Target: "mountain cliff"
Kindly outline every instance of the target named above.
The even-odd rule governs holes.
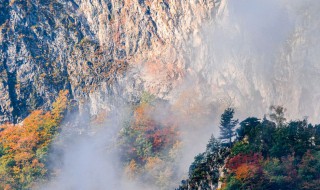
[[[137,1],[123,0],[119,1],[111,0],[95,0],[91,1],[83,0],[68,1],[62,0],[4,0],[0,7],[0,109],[0,122],[18,122],[36,108],[48,109],[50,105],[61,89],[68,89],[79,108],[84,109],[84,102],[90,102],[88,107],[94,115],[98,110],[96,102],[103,103],[106,94],[126,94],[130,101],[135,101],[135,93],[128,93],[137,88],[148,90],[155,94],[162,96],[172,88],[172,82],[165,81],[178,79],[183,74],[184,62],[180,51],[183,45],[200,27],[204,19],[212,17],[220,2],[211,0],[197,1],[159,1],[141,0]],[[157,72],[158,78],[155,80],[147,78],[143,81],[151,80],[147,85],[143,85],[141,80],[131,74],[130,82],[124,86],[120,84],[131,65],[147,65],[150,70]],[[126,88],[126,92],[122,92],[122,88]]]
[[[190,102],[186,109],[198,109],[205,110],[202,105],[211,105],[219,114],[228,104],[248,111],[237,113],[243,118],[251,114],[263,115],[271,104],[282,104],[288,108],[288,117],[292,118],[307,114],[312,122],[318,122],[319,105],[318,100],[320,89],[317,84],[320,72],[318,64],[319,38],[317,31],[319,27],[318,15],[319,3],[313,0],[302,2],[296,1],[289,3],[285,0],[279,1],[259,1],[249,5],[242,1],[227,0],[175,1],[171,0],[157,1],[118,1],[106,0],[78,1],[48,0],[34,1],[4,0],[0,7],[0,96],[0,123],[8,121],[17,123],[27,116],[30,111],[38,108],[47,110],[61,89],[68,89],[75,105],[81,110],[88,110],[94,116],[101,110],[109,110],[112,99],[106,98],[114,95],[122,98],[126,102],[136,102],[143,91],[171,101],[171,103]]]
[[[218,184],[221,189],[248,189],[244,180],[260,187],[278,178],[271,189],[281,189],[284,178],[295,176],[276,176],[280,162],[290,163],[279,169],[288,173],[294,169],[299,173],[297,180],[289,180],[285,187],[292,185],[298,189],[306,188],[304,170],[309,170],[304,163],[314,162],[312,156],[319,158],[319,126],[307,123],[319,122],[320,96],[320,69],[319,65],[320,37],[319,2],[315,0],[258,0],[250,2],[242,0],[36,0],[0,0],[0,181],[5,181],[0,186],[5,189],[28,189],[42,186],[46,189],[70,189],[69,187],[89,189],[111,187],[119,189],[172,189],[184,177],[180,189],[216,189]],[[219,128],[217,116],[227,107],[234,108],[236,116],[241,121],[239,131],[230,130],[228,148],[216,138]],[[280,120],[266,120],[270,106],[280,110]],[[184,176],[193,158],[202,148],[211,134],[213,134],[205,151],[197,156],[190,167],[189,176]],[[320,173],[314,172],[312,187],[317,187]],[[238,163],[236,159],[253,160],[253,165]],[[228,165],[229,160],[234,160],[239,167]],[[257,184],[253,177],[257,174],[260,178]],[[264,119],[246,118],[251,115]],[[287,121],[282,115],[285,109]],[[264,177],[260,171],[270,175]],[[236,127],[238,119],[231,126]]]

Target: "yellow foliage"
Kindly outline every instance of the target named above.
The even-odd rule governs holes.
[[[126,166],[125,171],[126,176],[130,179],[134,179],[136,175],[138,172],[138,167],[136,162],[134,161],[136,160],[131,160],[129,164]]]
[[[156,168],[157,167],[159,167],[162,163],[163,165],[163,162],[160,158],[156,157],[150,157],[148,158],[147,159],[147,164],[146,162],[145,168],[149,171],[150,171]]]
[[[178,140],[172,145],[174,146],[170,149],[169,154],[169,156],[173,159],[177,158],[180,154],[179,154],[181,150],[182,144],[182,142]]]
[[[40,150],[45,154],[48,146],[52,140],[58,128],[62,118],[64,110],[67,108],[67,97],[68,91],[60,91],[59,96],[53,104],[53,110],[45,113],[41,110],[35,110],[20,124],[15,125],[11,124],[7,124],[0,126],[0,145],[2,149],[2,155],[0,158],[0,180],[4,183],[0,185],[0,189],[31,188],[31,183],[38,177],[42,177],[46,172],[44,165],[37,157],[37,151]]]
[[[69,91],[67,90],[63,90],[65,91],[60,91],[58,98],[56,100],[52,105],[52,107],[53,107],[51,112],[55,119],[60,120],[62,118],[64,110],[67,108],[68,104],[68,95]]]

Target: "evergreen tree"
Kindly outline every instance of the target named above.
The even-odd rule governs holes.
[[[194,159],[194,161],[191,165],[189,169],[189,179],[181,181],[181,185],[175,190],[185,190],[206,189],[216,189],[218,184],[219,176],[220,176],[219,169],[224,165],[224,161],[228,154],[227,148],[221,146],[220,142],[212,135],[206,147],[206,151],[202,153],[197,155]]]
[[[313,142],[315,146],[319,146],[320,144],[320,124],[318,124],[314,126],[314,131]]]
[[[254,139],[255,139],[261,135],[257,134],[261,131],[261,124],[258,118],[252,117],[250,117],[244,120],[245,121],[240,122],[240,127],[236,130],[237,132],[237,138],[238,140],[242,140],[247,136],[250,143],[252,143]]]
[[[211,136],[207,145],[206,146],[206,152],[208,153],[219,152],[219,151],[221,148],[220,142],[212,135]]]
[[[235,128],[238,123],[238,120],[233,119],[234,111],[234,109],[232,108],[227,108],[221,116],[220,125],[220,139],[225,143],[227,143],[231,148],[232,138],[236,135],[235,132]]]
[[[232,137],[234,137],[234,129],[238,122],[237,120],[233,119],[234,109],[228,108],[221,116],[221,135],[220,139],[224,140],[225,145],[231,145],[230,148],[225,147],[216,139],[212,135],[207,145],[206,151],[195,157],[194,161],[189,169],[189,178],[183,181],[177,190],[216,189],[218,185],[221,190],[245,190],[249,189],[260,190],[286,189],[295,190],[320,189],[320,125],[313,125],[308,123],[307,119],[286,122],[284,115],[284,109],[281,107],[274,107],[273,114],[269,115],[272,120],[268,120],[265,116],[262,120],[254,117],[250,117],[240,122],[240,126],[237,130],[237,136],[236,143],[231,143]],[[220,174],[223,170],[223,176]]]

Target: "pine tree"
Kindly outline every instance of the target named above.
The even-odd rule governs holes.
[[[219,152],[220,148],[221,149],[220,143],[212,134],[206,147],[206,152],[209,153]]]
[[[227,143],[231,148],[232,138],[236,135],[235,132],[235,128],[238,123],[238,120],[233,119],[234,111],[234,109],[232,108],[227,108],[221,116],[220,125],[220,139],[225,143]]]

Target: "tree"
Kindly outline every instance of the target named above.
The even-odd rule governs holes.
[[[240,140],[244,139],[247,135],[247,137],[250,143],[252,143],[254,139],[258,136],[260,135],[256,134],[260,131],[259,130],[258,126],[261,124],[258,118],[252,117],[250,117],[244,120],[245,121],[240,122],[240,128],[237,129],[237,139]]]
[[[174,122],[169,118],[166,120],[157,120],[152,117],[154,115],[156,103],[153,96],[144,93],[139,104],[135,106],[130,117],[126,118],[123,124],[123,129],[121,130],[118,138],[119,144],[121,160],[127,164],[125,171],[129,178],[133,178],[138,181],[142,180],[148,184],[156,185],[160,189],[165,189],[172,185],[175,169],[174,171],[175,156],[180,148],[179,147],[179,135],[178,130]]]
[[[45,112],[41,110],[35,110],[19,124],[16,125],[12,124],[7,124],[0,126],[0,189],[33,189],[36,181],[44,179],[48,173],[48,168],[46,168],[48,151],[50,145],[54,137],[57,133],[65,111],[68,104],[68,91],[61,91],[59,96],[53,104],[53,108],[51,111]]]
[[[238,119],[233,119],[234,111],[234,109],[232,108],[227,108],[221,116],[220,125],[220,139],[225,142],[226,140],[230,148],[232,144],[232,137],[234,137],[236,135],[234,131],[235,131],[235,128],[238,123]]]
[[[261,151],[264,157],[268,156],[270,154],[270,150],[273,145],[275,141],[276,125],[274,122],[267,120],[266,116],[265,116],[262,121],[261,124],[262,125],[261,130]]]
[[[216,189],[220,175],[219,169],[224,165],[224,161],[228,154],[227,149],[221,146],[220,142],[212,135],[206,147],[206,151],[197,155],[194,159],[193,163],[190,165],[189,172],[189,178],[186,180],[182,180],[181,184],[177,190],[201,189]]]
[[[207,145],[206,146],[206,152],[211,153],[218,152],[221,148],[220,142],[212,135],[211,136]]]
[[[190,167],[189,172],[189,179],[183,181],[177,190],[210,189],[216,189],[215,184],[219,179],[219,190],[243,190],[252,189],[256,190],[277,189],[304,190],[303,189],[320,189],[320,125],[313,125],[308,123],[307,119],[285,122],[283,107],[273,107],[274,112],[271,117],[273,121],[268,120],[265,116],[261,121],[258,118],[250,117],[241,122],[240,126],[237,130],[237,138],[230,148],[221,146],[212,136],[207,146],[206,152],[198,155]],[[233,118],[233,109],[228,109],[221,117],[221,121],[222,135],[228,136],[224,140],[230,140],[230,133],[234,132],[230,128],[230,123],[237,123]]]
[[[319,146],[320,144],[320,124],[318,124],[314,126],[314,136],[313,139],[314,137],[314,142],[315,146]]]
[[[300,164],[299,163],[298,171],[299,177],[302,181],[302,183],[300,185],[300,189],[319,189],[320,185],[320,152],[318,151],[315,152],[307,151],[305,155],[304,155]]]
[[[270,111],[271,113],[269,115],[270,119],[276,123],[278,127],[280,127],[284,125],[286,120],[285,115],[286,109],[284,107],[280,106],[276,106],[272,105],[271,107],[270,105]]]

